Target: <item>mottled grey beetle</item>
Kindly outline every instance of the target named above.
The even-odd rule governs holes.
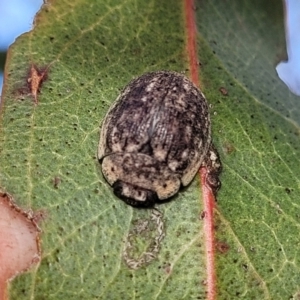
[[[216,192],[220,186],[218,176],[221,170],[221,164],[216,150],[212,147],[210,119],[207,102],[202,92],[187,78],[179,73],[168,71],[160,71],[145,74],[131,82],[126,86],[108,112],[102,124],[98,154],[98,158],[102,166],[102,171],[107,181],[113,188],[116,195],[130,205],[147,207],[152,206],[161,200],[165,200],[176,194],[182,186],[186,186],[191,182],[201,165],[206,165],[208,169],[208,182]]]

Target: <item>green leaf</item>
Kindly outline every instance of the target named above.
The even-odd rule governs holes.
[[[151,70],[171,69],[184,72],[188,67],[186,53],[183,5],[178,1],[97,1],[78,1],[49,1],[37,16],[35,29],[19,38],[9,51],[6,68],[0,128],[0,187],[13,195],[19,205],[45,211],[46,218],[41,225],[43,257],[39,267],[16,278],[11,284],[10,293],[11,299],[181,299],[205,299],[206,290],[205,283],[206,277],[202,221],[198,219],[202,207],[198,178],[172,201],[158,207],[164,216],[166,232],[158,258],[147,266],[135,271],[129,269],[121,258],[128,233],[142,220],[150,217],[150,211],[133,209],[116,198],[102,176],[96,155],[99,138],[99,125],[109,106],[116,98],[121,88],[134,77]],[[199,35],[198,47],[202,88],[212,106],[213,138],[220,153],[224,167],[216,214],[217,264],[218,299],[286,299],[299,295],[299,183],[297,178],[299,166],[299,125],[300,103],[278,79],[274,68],[284,45],[282,8],[279,1],[226,1],[208,0],[197,3],[196,13]],[[48,69],[48,78],[41,87],[36,106],[32,95],[27,95],[27,77],[33,65],[40,70]],[[154,233],[151,229],[148,235],[136,237],[136,256],[151,242]],[[222,86],[229,92],[227,97],[219,91]]]
[[[37,16],[35,30],[20,37],[10,49],[7,65],[1,124],[0,186],[12,195],[21,206],[45,211],[45,219],[42,225],[42,259],[39,268],[16,278],[11,285],[10,291],[11,299],[43,299],[47,294],[47,299],[113,299],[194,298],[205,295],[205,286],[198,283],[205,280],[203,247],[202,242],[202,223],[198,218],[201,208],[198,178],[190,188],[179,194],[175,201],[159,207],[164,216],[166,235],[158,258],[147,266],[135,271],[128,268],[121,257],[127,236],[135,227],[136,222],[150,218],[150,211],[133,209],[115,197],[102,176],[96,156],[99,139],[99,125],[110,105],[117,97],[121,88],[133,78],[147,71],[166,69],[181,71],[186,70],[185,33],[181,2],[163,3],[152,1],[135,2],[113,1],[109,2],[73,1],[72,6],[66,1],[48,2]],[[26,77],[45,73],[49,75],[40,88],[37,101],[28,93],[28,85],[35,81]],[[152,241],[156,231],[150,230],[149,235],[136,237],[134,255],[138,256]]]
[[[299,273],[300,263],[299,246],[300,236],[299,169],[300,163],[299,136],[300,102],[277,77],[275,66],[283,57],[279,58],[280,53],[284,53],[283,16],[281,1],[227,1],[204,1],[197,12],[198,26],[201,35],[199,43],[199,55],[202,66],[202,77],[207,98],[215,103],[213,109],[216,113],[213,118],[214,138],[219,146],[224,166],[222,181],[222,188],[218,196],[218,222],[217,239],[231,248],[228,252],[219,254],[217,258],[217,271],[219,299],[296,299],[299,295]],[[219,91],[220,86],[228,89],[228,96],[223,96]]]

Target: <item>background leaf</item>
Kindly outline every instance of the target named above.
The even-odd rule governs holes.
[[[111,1],[94,3],[76,0],[70,5],[67,1],[49,2],[38,15],[34,31],[22,36],[10,49],[6,70],[6,78],[1,120],[0,186],[13,195],[22,206],[47,210],[47,218],[43,224],[43,259],[39,268],[14,280],[11,287],[11,299],[60,299],[183,299],[204,299],[206,275],[201,222],[198,217],[202,209],[198,179],[171,202],[160,206],[166,225],[166,236],[158,259],[145,268],[135,271],[130,271],[122,261],[121,254],[127,234],[137,221],[149,217],[150,211],[132,209],[114,197],[102,176],[96,157],[99,125],[110,104],[117,96],[121,88],[134,77],[151,70],[170,69],[182,72],[187,69],[182,3],[178,1],[123,2]],[[224,169],[216,214],[217,247],[220,251],[217,258],[218,299],[286,299],[299,296],[299,179],[299,102],[278,79],[274,68],[282,53],[284,45],[282,3],[278,1],[210,1],[198,2],[196,12],[199,34],[198,46],[202,88],[212,106],[213,137],[221,154]],[[34,107],[32,97],[23,94],[27,73],[32,63],[40,68],[49,66],[49,78],[42,86],[38,105]],[[221,95],[220,87],[225,87],[229,96]]]
[[[192,187],[177,196],[177,200],[160,207],[167,227],[167,235],[158,259],[148,266],[137,271],[132,271],[122,262],[121,255],[126,237],[136,220],[150,218],[149,210],[135,210],[113,196],[111,189],[102,177],[96,155],[99,138],[99,125],[110,104],[115,100],[121,88],[134,77],[150,70],[170,69],[181,71],[186,69],[184,23],[181,3],[175,1],[163,4],[159,2],[126,2],[120,1],[100,2],[76,1],[70,6],[69,2],[47,3],[37,17],[35,30],[22,36],[10,49],[6,70],[6,78],[2,113],[1,154],[1,187],[12,194],[17,202],[25,207],[45,210],[47,217],[42,225],[43,233],[42,241],[43,257],[39,268],[14,280],[10,292],[12,299],[43,299],[46,294],[48,299],[115,299],[192,298],[205,296],[205,286],[198,283],[205,280],[203,248],[201,241],[201,223],[198,219],[201,209],[200,195],[196,180]],[[33,63],[37,69],[49,68],[48,80],[43,83],[38,105],[34,105],[32,97],[24,95],[28,72]],[[142,243],[138,237],[136,243]]]
[[[199,55],[202,66],[204,89],[209,100],[216,99],[214,109],[217,114],[213,119],[215,138],[223,155],[224,170],[222,178],[223,185],[219,194],[218,213],[219,222],[217,233],[218,240],[224,242],[230,247],[229,251],[218,256],[218,269],[219,299],[296,299],[299,295],[299,197],[299,134],[300,104],[299,99],[288,91],[286,86],[278,79],[275,67],[284,52],[283,19],[282,5],[281,1],[213,1],[203,1],[197,12],[198,26],[201,36],[199,44]],[[222,96],[218,90],[222,86],[228,90],[229,97]]]

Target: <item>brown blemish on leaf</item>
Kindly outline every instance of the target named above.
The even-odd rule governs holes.
[[[60,177],[56,176],[53,178],[53,182],[54,188],[56,188],[57,189],[61,182],[61,181]]]
[[[34,215],[31,211],[27,212],[18,207],[13,201],[12,197],[5,193],[0,192],[0,267],[0,299],[7,299],[7,291],[6,293],[7,282],[19,274],[29,269],[32,265],[37,264],[40,260],[41,251],[40,246],[40,230],[33,217]]]
[[[230,248],[230,247],[227,243],[218,241],[216,243],[216,247],[219,252],[223,254],[227,253]]]
[[[33,98],[35,105],[38,104],[38,95],[40,92],[41,87],[43,82],[48,79],[48,74],[49,66],[47,67],[38,67],[34,64],[31,64],[31,65],[27,72],[26,77],[23,79],[24,81],[22,85],[15,88],[15,96],[20,99],[23,100],[25,96],[29,96],[33,97]]]
[[[224,87],[220,87],[219,90],[223,96],[228,96],[228,90]]]
[[[232,153],[236,150],[233,144],[229,142],[225,142],[223,146],[223,149],[225,153],[226,154],[230,155]]]
[[[172,270],[172,267],[170,263],[166,263],[168,264],[165,264],[163,268],[166,274],[169,274],[167,275],[171,274]]]
[[[207,280],[202,280],[201,283],[202,285],[207,286]]]
[[[32,215],[32,219],[34,223],[38,225],[42,223],[42,221],[45,221],[48,216],[47,211],[42,209],[40,210],[35,211]]]
[[[34,103],[37,104],[38,102],[38,93],[40,93],[40,89],[42,85],[42,84],[47,78],[48,72],[48,68],[46,67],[42,68],[38,68],[35,64],[32,64],[28,73],[27,80],[27,82],[30,94],[32,95],[34,99]]]

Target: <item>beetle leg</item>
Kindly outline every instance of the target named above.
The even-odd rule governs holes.
[[[219,178],[219,176],[222,170],[222,166],[219,155],[215,147],[211,144],[207,154],[207,156],[202,166],[207,168],[207,173],[206,182],[212,190],[215,196],[216,196],[217,193],[221,186],[221,182]]]

